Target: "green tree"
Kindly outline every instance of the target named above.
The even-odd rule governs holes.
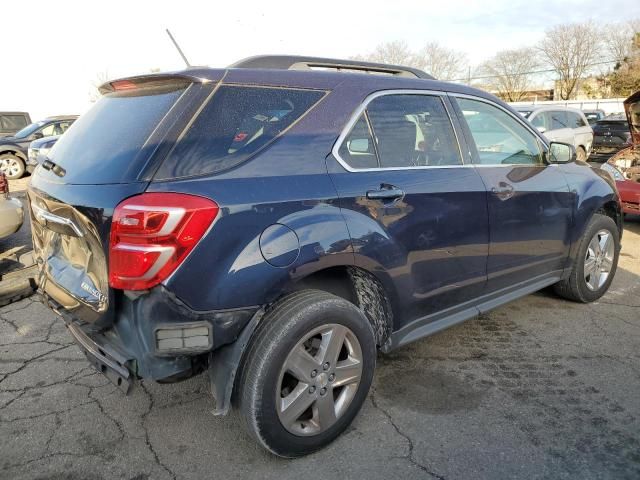
[[[633,38],[632,45],[628,55],[624,60],[617,65],[611,77],[612,93],[617,96],[628,96],[640,89],[640,32],[636,32]]]

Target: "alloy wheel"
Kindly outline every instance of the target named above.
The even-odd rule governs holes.
[[[588,289],[592,291],[599,290],[606,282],[613,267],[615,248],[612,233],[607,230],[600,230],[594,235],[589,243],[585,256],[584,263],[584,278]]]
[[[276,406],[279,419],[285,429],[296,435],[303,436],[316,435],[330,428],[345,412],[355,396],[362,375],[363,359],[360,343],[352,331],[345,326],[338,324],[326,324],[312,330],[303,337],[288,354],[281,369],[276,390]]]
[[[18,160],[14,158],[6,158],[0,161],[0,171],[4,172],[8,177],[13,178],[19,174],[21,170],[21,167]]]

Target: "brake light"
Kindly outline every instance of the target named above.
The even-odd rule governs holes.
[[[111,84],[112,88],[116,91],[129,90],[136,89],[137,85],[133,82],[129,80],[117,80],[119,81],[115,81],[111,82]]]
[[[114,288],[130,290],[146,290],[160,283],[173,273],[200,240],[217,216],[219,209],[218,205],[211,200],[193,195],[174,193],[145,193],[127,199],[116,207],[112,221],[109,251],[109,283]]]

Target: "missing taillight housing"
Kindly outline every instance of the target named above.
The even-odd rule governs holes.
[[[218,205],[211,200],[194,195],[175,193],[145,193],[127,199],[116,207],[112,221],[109,254],[109,283],[114,288],[130,290],[146,290],[164,281],[181,263],[204,235],[218,214],[219,210]]]

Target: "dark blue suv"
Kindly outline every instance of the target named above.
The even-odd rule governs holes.
[[[622,230],[621,207],[615,186],[607,174],[576,160],[572,145],[548,142],[526,120],[494,96],[465,86],[436,81],[423,72],[398,66],[296,57],[254,57],[224,69],[197,69],[116,80],[101,86],[102,98],[68,130],[33,174],[29,196],[40,289],[47,304],[61,316],[88,360],[126,392],[138,377],[170,383],[206,371],[209,376],[217,414],[226,414],[232,405],[240,409],[249,432],[273,454],[297,457],[321,448],[344,431],[360,409],[371,384],[378,349],[385,353],[549,285],[573,301],[590,302],[605,294],[615,274]]]

